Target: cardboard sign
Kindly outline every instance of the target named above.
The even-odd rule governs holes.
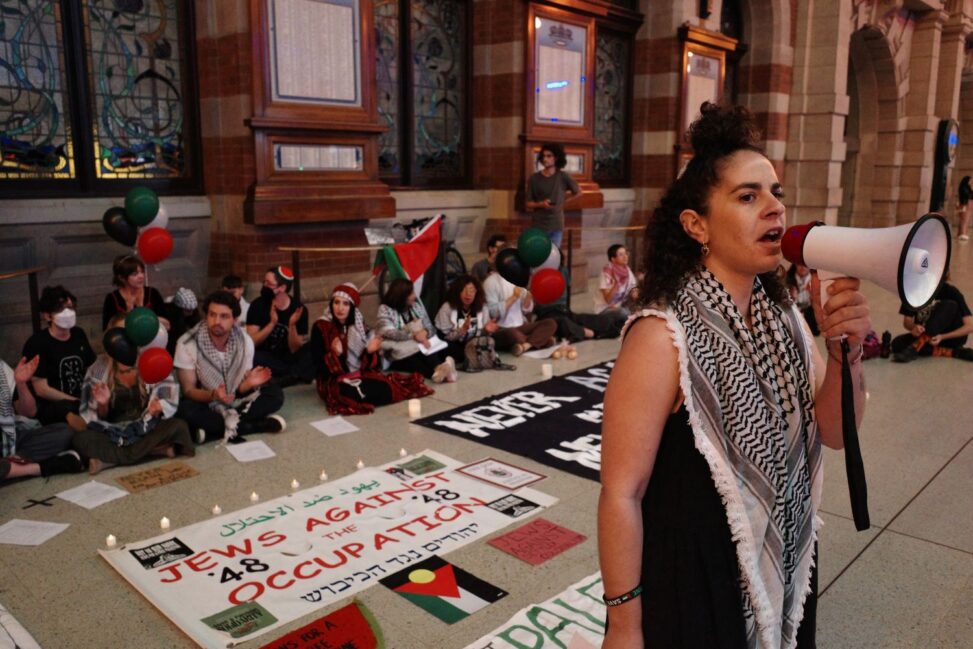
[[[489,544],[532,565],[539,565],[586,540],[586,536],[560,526],[544,519],[539,518],[506,534],[490,540]]]
[[[162,466],[129,474],[116,478],[116,481],[131,493],[136,493],[199,475],[197,471],[185,463],[176,461],[168,463]]]
[[[356,601],[340,609],[263,646],[261,649],[321,649],[326,647],[364,649],[384,649],[385,644],[380,627],[372,614],[361,602]]]

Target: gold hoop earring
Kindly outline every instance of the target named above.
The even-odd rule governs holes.
[[[703,243],[701,247],[701,253],[704,258],[710,254],[710,249],[708,245],[709,244]]]

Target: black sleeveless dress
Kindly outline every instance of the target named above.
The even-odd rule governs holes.
[[[695,446],[687,410],[683,406],[666,421],[650,481],[643,500],[642,615],[645,646],[672,649],[748,649],[741,598],[740,571],[725,509],[712,478],[708,464]],[[798,634],[798,649],[814,649],[817,582],[817,567],[811,574],[812,589],[806,601],[804,615]]]

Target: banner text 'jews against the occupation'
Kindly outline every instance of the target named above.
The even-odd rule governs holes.
[[[442,555],[553,505],[557,499],[526,487],[513,493],[454,471],[463,464],[430,450],[380,467],[364,469],[346,477],[122,547],[100,553],[127,580],[196,642],[205,647],[225,647],[231,639],[249,639],[378,583],[380,579],[434,555]]]

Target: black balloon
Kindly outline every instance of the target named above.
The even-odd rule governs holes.
[[[516,248],[504,248],[497,254],[496,263],[496,267],[499,274],[506,280],[516,286],[523,287],[527,287],[530,280],[531,268],[520,259]]]
[[[103,345],[106,352],[111,358],[124,365],[129,366],[135,366],[138,355],[138,348],[127,336],[124,328],[120,327],[114,327],[106,331],[103,337]]]
[[[106,233],[114,240],[126,246],[130,247],[134,246],[137,240],[138,232],[138,228],[127,219],[125,209],[121,207],[111,207],[104,213],[102,221]]]

